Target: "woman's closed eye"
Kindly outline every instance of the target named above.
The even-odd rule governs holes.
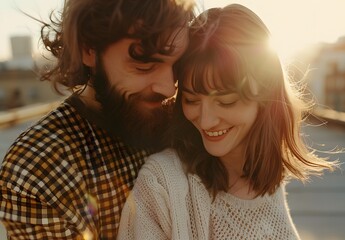
[[[218,104],[223,107],[230,107],[234,106],[237,102],[239,100],[234,100],[236,101],[219,101]]]
[[[198,103],[200,101],[198,99],[188,98],[184,97],[183,100],[184,103],[186,104],[193,105]]]
[[[222,107],[228,108],[234,106],[240,99],[239,95],[236,93],[229,93],[231,94],[227,94],[220,96],[216,96],[215,99],[218,105]]]

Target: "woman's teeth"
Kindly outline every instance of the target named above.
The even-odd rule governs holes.
[[[224,129],[226,130],[214,131],[208,131],[204,130],[205,134],[211,137],[221,136],[222,135],[228,132],[230,130],[228,129]]]

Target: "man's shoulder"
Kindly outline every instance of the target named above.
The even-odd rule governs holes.
[[[3,161],[9,160],[14,161],[18,158],[20,159],[25,158],[25,159],[38,157],[42,155],[46,157],[51,154],[57,151],[61,151],[63,146],[73,143],[73,134],[78,134],[78,129],[75,129],[74,124],[80,128],[82,120],[73,107],[63,101],[58,107],[47,114],[19,135],[10,147]]]
[[[68,135],[72,132],[74,127],[76,126],[80,127],[82,122],[84,121],[78,113],[72,106],[65,102],[62,102],[59,106],[48,113],[19,135],[16,142],[24,142],[28,141],[33,142],[36,138],[38,141],[50,139],[57,141],[61,140],[61,135]]]
[[[48,128],[46,129],[57,127],[61,128],[77,124],[84,119],[82,119],[82,118],[76,109],[71,105],[65,101],[64,101],[56,108],[51,111],[46,115],[44,116],[31,127],[32,128],[40,129],[41,128]]]

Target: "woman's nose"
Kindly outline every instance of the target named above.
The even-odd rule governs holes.
[[[201,107],[198,119],[200,127],[205,130],[210,129],[216,126],[219,122],[219,118],[214,110],[210,104],[204,103]]]

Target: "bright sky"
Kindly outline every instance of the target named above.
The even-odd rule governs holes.
[[[295,51],[311,43],[324,42],[335,42],[341,36],[345,36],[345,0],[240,0],[203,0],[205,8],[220,6],[224,6],[231,3],[237,3],[242,4],[250,8],[260,16],[268,26],[272,32],[274,45],[283,58],[287,58]],[[10,45],[10,36],[25,35],[31,35],[33,38],[33,48],[35,52],[38,47],[38,37],[40,26],[33,20],[23,15],[18,9],[19,8],[33,16],[40,18],[47,19],[48,14],[52,9],[62,6],[64,0],[0,0],[0,61],[8,60],[11,56]]]
[[[0,0],[0,61],[9,60],[12,56],[11,52],[10,37],[13,36],[28,36],[26,35],[32,36],[33,51],[37,53],[38,45],[38,40],[40,32],[40,25],[34,20],[24,15],[20,10],[21,10],[37,18],[47,20],[49,15],[50,11],[56,8],[61,8],[64,0]]]

